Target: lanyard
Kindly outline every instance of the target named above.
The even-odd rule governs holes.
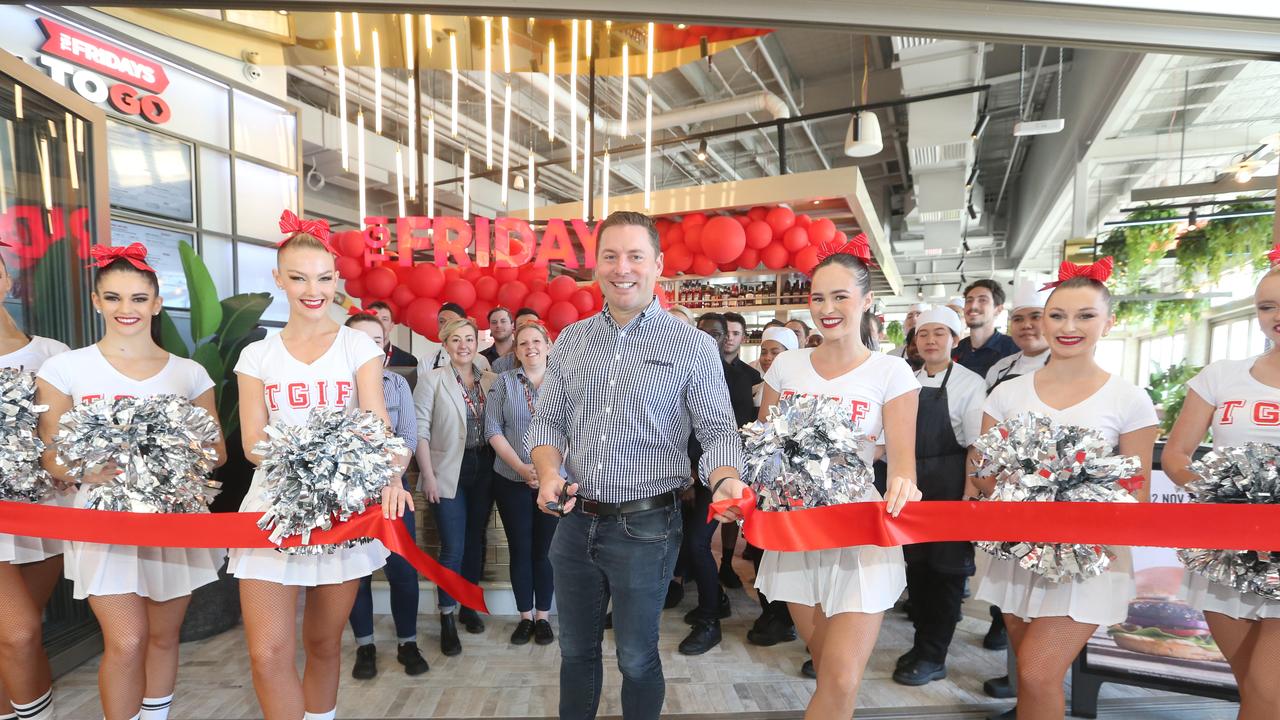
[[[479,397],[478,410],[476,405],[472,400],[470,394],[462,383],[461,378],[457,370],[451,366],[452,369],[461,391],[464,402],[476,420],[479,421],[483,418],[484,407],[486,400],[483,389],[479,387],[479,379],[475,378],[476,387]]]
[[[521,382],[530,416],[532,417],[535,413],[535,406],[531,383],[528,378],[522,375],[518,375]]]

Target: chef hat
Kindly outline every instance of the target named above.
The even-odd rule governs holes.
[[[784,327],[773,326],[764,330],[762,337],[762,342],[772,340],[784,346],[788,350],[796,350],[799,346],[796,334],[791,330]]]
[[[1041,290],[1049,280],[1047,276],[1039,275],[1020,277],[1015,285],[1009,309],[1011,313],[1023,308],[1044,308],[1049,293],[1047,289]]]
[[[953,307],[963,309],[965,306],[965,301],[964,297],[960,296],[956,296],[948,300],[946,304],[949,307]]]
[[[917,332],[929,324],[940,324],[950,329],[954,335],[959,336],[963,334],[964,328],[955,312],[945,307],[931,309],[923,313],[917,318],[916,324]]]
[[[920,312],[922,313],[930,309],[931,305],[927,303],[920,302],[912,304],[908,307],[908,312]]]

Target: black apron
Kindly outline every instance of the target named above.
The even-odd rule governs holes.
[[[923,387],[919,390],[916,435],[916,462],[917,484],[925,501],[951,501],[963,499],[966,476],[967,449],[957,441],[950,417],[947,387],[954,363],[947,370],[940,388]],[[966,542],[934,542],[907,545],[903,548],[906,561],[910,563],[927,563],[935,571],[941,573],[971,575],[975,572],[973,544]]]
[[[987,390],[988,396],[998,386],[1003,383],[1016,378],[1021,377],[1021,374],[1011,372],[1017,363],[1016,361],[1008,366],[1003,372],[997,375],[996,380]],[[1016,355],[1022,356],[1021,352]],[[1048,359],[1045,361],[1047,366]]]

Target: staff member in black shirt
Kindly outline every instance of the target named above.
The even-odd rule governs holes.
[[[418,363],[417,358],[407,351],[392,344],[391,339],[393,331],[396,325],[390,306],[381,300],[369,304],[366,309],[375,311],[377,319],[383,325],[383,349],[386,355],[385,367],[415,367]]]
[[[1003,358],[1018,352],[1018,348],[1012,339],[995,329],[995,319],[1002,312],[1005,299],[1004,289],[995,280],[983,279],[974,282],[966,288],[964,318],[970,332],[969,337],[962,339],[953,356],[956,362],[984,378],[993,364]]]
[[[758,413],[753,390],[749,390],[744,397],[741,390],[734,389],[744,387],[753,388],[762,382],[762,376],[758,369],[740,360],[740,349],[746,337],[746,319],[736,312],[726,312],[723,316],[727,330],[722,345],[722,357],[725,364],[726,381],[729,387],[735,419],[739,427],[755,420]],[[734,523],[726,523],[721,526],[721,554],[719,578],[724,587],[735,589],[742,587],[742,582],[733,569],[732,560],[738,537],[738,526]]]

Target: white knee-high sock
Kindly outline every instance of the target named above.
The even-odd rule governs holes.
[[[336,716],[336,707],[325,713],[318,713],[304,712],[303,720],[335,720]]]
[[[28,703],[11,702],[15,717],[21,720],[53,720],[52,687],[38,698]]]
[[[143,698],[140,716],[140,720],[167,720],[174,695],[172,694],[161,698]]]

